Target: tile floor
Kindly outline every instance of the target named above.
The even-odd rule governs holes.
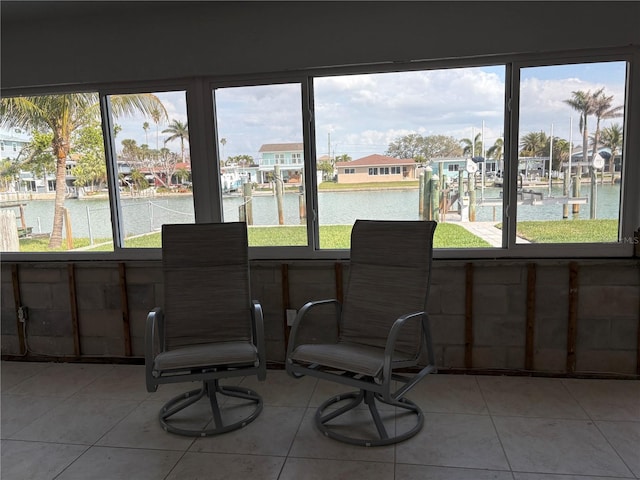
[[[416,437],[395,446],[371,448],[349,446],[321,436],[312,423],[314,407],[337,391],[333,384],[306,377],[297,381],[279,370],[269,370],[265,383],[244,377],[239,383],[258,390],[264,398],[265,408],[258,419],[241,430],[215,437],[193,439],[164,433],[155,417],[163,402],[185,389],[184,385],[161,386],[157,393],[146,393],[142,366],[1,362],[0,369],[2,383],[0,476],[2,480],[77,479],[83,480],[268,479],[327,479],[544,480],[598,480],[640,477],[640,381],[456,375],[431,375],[408,395],[421,406],[425,414],[425,427]],[[402,417],[394,422],[402,429]]]

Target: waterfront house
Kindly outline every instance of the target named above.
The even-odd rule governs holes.
[[[261,155],[258,161],[257,183],[267,183],[272,179],[273,173],[276,165],[279,165],[282,177],[285,183],[297,183],[301,181],[304,164],[304,143],[277,143],[273,144],[263,144],[258,151]]]
[[[25,135],[21,130],[17,129],[10,131],[4,129],[0,129],[0,157],[2,160],[7,159],[13,160],[17,159],[25,146],[30,142],[30,138]]]
[[[337,162],[336,165],[338,183],[386,182],[391,181],[412,180],[416,178],[416,169],[417,165],[413,159],[399,159],[378,154],[374,154],[348,162]]]

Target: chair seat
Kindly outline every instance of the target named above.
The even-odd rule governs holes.
[[[195,345],[159,353],[154,360],[154,371],[161,371],[187,369],[196,368],[200,369],[209,366],[232,365],[252,365],[258,363],[258,355],[256,347],[252,344],[247,342],[224,342],[222,343]]]
[[[292,353],[291,358],[294,362],[300,362],[312,364],[316,363],[320,365],[350,372],[358,373],[364,375],[374,377],[378,376],[382,371],[384,359],[384,349],[380,348],[349,343],[339,343],[335,344],[304,344],[297,347]],[[410,357],[395,355],[393,361],[403,361],[410,360]]]

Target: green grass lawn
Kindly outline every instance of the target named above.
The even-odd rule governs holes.
[[[570,220],[548,221],[543,222],[537,221],[528,221],[518,222],[516,227],[518,236],[526,239],[533,243],[562,243],[617,242],[618,236],[618,221],[611,219],[605,219],[601,220]]]
[[[518,222],[517,235],[534,243],[561,243],[616,242],[618,221],[614,220],[563,220],[561,221],[530,221]],[[305,246],[307,242],[306,226],[251,226],[248,231],[249,245],[253,247],[292,246]],[[490,244],[455,223],[439,223],[434,236],[434,248],[490,248]],[[350,249],[350,241],[351,225],[320,226],[320,249]],[[128,238],[124,241],[127,248],[161,248],[161,237],[159,231],[145,235]],[[44,238],[20,240],[20,252],[47,252],[48,239]],[[84,251],[113,251],[112,242],[106,239],[95,240],[96,246]],[[89,240],[85,238],[77,238],[73,240],[75,249],[89,246]],[[66,251],[66,242],[63,246],[53,251]]]

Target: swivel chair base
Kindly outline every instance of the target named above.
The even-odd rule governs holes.
[[[383,446],[398,443],[413,437],[422,429],[424,422],[424,416],[420,408],[413,402],[405,398],[392,402],[385,401],[381,395],[368,391],[361,390],[335,396],[324,402],[316,411],[315,422],[318,429],[326,436],[345,443],[362,446]],[[368,406],[370,412],[378,434],[378,438],[365,439],[345,436],[332,429],[328,422],[354,409],[363,402]],[[406,432],[390,437],[381,419],[376,403],[377,402],[393,406],[407,411],[415,415],[414,425]],[[326,409],[338,403],[351,399],[348,404],[326,413]]]
[[[257,418],[263,407],[263,401],[259,394],[250,389],[236,386],[220,386],[217,379],[210,381],[204,381],[202,388],[190,391],[175,397],[166,403],[159,413],[159,421],[165,431],[184,436],[202,437],[218,435],[242,428]],[[213,422],[214,428],[200,430],[180,428],[174,425],[169,421],[170,417],[199,401],[204,397],[208,398],[213,416]],[[255,403],[254,409],[249,415],[238,421],[227,425],[223,423],[221,412],[218,401],[218,394],[229,397],[245,399]]]

